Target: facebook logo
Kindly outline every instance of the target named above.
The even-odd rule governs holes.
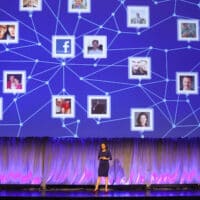
[[[71,54],[72,50],[72,43],[71,39],[57,39],[56,42],[56,53],[59,54]]]

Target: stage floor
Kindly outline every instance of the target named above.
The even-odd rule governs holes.
[[[112,199],[110,198],[117,199],[169,199],[191,199],[200,199],[200,191],[199,189],[191,190],[192,189],[186,190],[163,189],[143,190],[126,190],[112,189],[107,193],[104,192],[103,189],[95,193],[94,193],[92,189],[88,189],[82,188],[76,189],[71,188],[69,189],[49,189],[45,190],[35,189],[1,189],[0,192],[0,199],[5,199],[3,200],[10,199],[81,199],[97,199]]]

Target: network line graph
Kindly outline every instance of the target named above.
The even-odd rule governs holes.
[[[27,137],[41,137],[45,136],[54,137],[111,137],[172,138],[199,137],[200,123],[199,89],[200,53],[200,47],[198,34],[194,40],[190,39],[180,40],[179,36],[178,23],[192,23],[184,20],[200,20],[200,2],[196,0],[192,1],[178,0],[149,1],[145,0],[140,1],[122,0],[99,0],[91,1],[91,11],[87,13],[71,13],[68,9],[68,0],[42,0],[42,11],[19,11],[19,1],[15,0],[9,3],[3,0],[0,7],[0,23],[5,22],[17,22],[19,27],[19,34],[18,43],[0,43],[0,80],[2,87],[0,96],[2,100],[2,118],[0,122],[0,136]],[[52,36],[75,36],[75,54],[71,57],[52,57]],[[73,96],[75,100],[74,118],[52,117],[53,96]],[[5,93],[5,72],[14,71],[25,71],[26,92],[20,93]],[[101,96],[110,97],[110,103],[105,106],[111,116],[95,118],[88,117],[91,108],[88,108],[88,99],[90,95]],[[149,8],[149,27],[127,27],[128,19],[127,6],[132,7],[137,6],[142,9]],[[106,36],[106,42],[103,49],[106,53],[106,57],[100,58],[96,57],[88,58],[83,56],[88,53],[84,49],[84,42],[87,43],[86,36],[94,36],[105,42],[100,36]],[[147,112],[152,120],[149,126],[153,130],[135,128],[133,117],[137,117],[138,113],[133,109],[149,109],[153,112]],[[181,76],[177,78],[177,72],[189,74],[195,77],[195,90],[193,94],[182,92],[177,83],[181,80]],[[134,76],[129,65],[129,62],[142,61],[149,62],[148,76]],[[198,30],[199,23],[192,21]]]

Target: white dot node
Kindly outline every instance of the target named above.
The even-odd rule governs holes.
[[[142,135],[139,137],[144,138],[144,134],[140,134]]]
[[[173,16],[176,17],[177,16],[176,13],[173,13]]]
[[[142,86],[141,83],[138,83],[138,87],[141,87]]]
[[[61,90],[64,92],[66,92],[66,89],[64,88]]]
[[[62,127],[65,128],[66,127],[65,124],[62,124]]]
[[[185,101],[188,103],[190,103],[190,100],[188,99]]]
[[[40,61],[37,59],[35,59],[35,63],[38,63]]]
[[[115,13],[110,14],[113,16],[115,16]]]
[[[17,98],[14,98],[13,101],[16,102],[17,100]]]
[[[107,96],[110,94],[107,92],[104,94]]]
[[[23,123],[18,124],[20,125],[21,128],[23,125]]]
[[[101,29],[104,27],[101,25],[98,27]]]
[[[40,42],[36,45],[41,46],[42,44]]]
[[[163,102],[166,102],[166,99],[164,97]]]
[[[141,32],[137,32],[137,35],[141,35]]]
[[[31,79],[32,77],[33,76],[28,76],[28,79]]]
[[[6,48],[5,51],[7,51],[7,52],[11,50],[8,48]]]
[[[149,49],[153,49],[153,47],[151,46],[149,46]]]
[[[167,79],[165,79],[166,82],[170,82],[169,81],[168,77]]]
[[[66,62],[62,62],[61,64],[62,66],[66,66]]]
[[[172,124],[172,128],[176,128],[176,125],[174,124]]]
[[[189,49],[191,49],[191,46],[189,45],[186,47]]]
[[[78,19],[81,19],[83,17],[80,15],[78,15]]]
[[[101,122],[99,121],[97,121],[97,125],[100,125]]]
[[[80,80],[84,80],[84,78],[82,77],[80,77]]]
[[[97,67],[97,63],[94,63],[93,66],[96,67]]]
[[[153,1],[155,2],[153,3],[157,5],[159,3],[157,1]]]
[[[80,122],[80,120],[77,120],[78,125]]]
[[[119,29],[117,33],[120,34],[121,34],[121,31]]]
[[[165,49],[165,52],[168,52],[168,49]]]
[[[32,18],[32,13],[29,13],[29,17]]]
[[[49,83],[49,81],[46,81],[45,84],[48,85]]]

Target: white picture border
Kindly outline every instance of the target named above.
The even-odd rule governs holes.
[[[189,41],[187,42],[192,41],[199,41],[199,20],[195,19],[178,19],[177,22],[177,28],[178,32],[177,30],[178,36],[178,40],[181,41]],[[196,25],[196,36],[195,38],[191,37],[187,37],[186,39],[186,37],[182,37],[181,30],[181,24],[183,23],[195,23]]]
[[[26,71],[22,70],[4,70],[3,73],[3,92],[6,93],[14,93],[12,94],[25,93],[26,91]],[[22,75],[21,79],[22,89],[8,89],[7,86],[7,79],[8,75],[12,75],[10,74],[21,75]]]
[[[75,96],[73,95],[53,95],[52,98],[52,118],[74,118],[75,116]],[[57,114],[56,111],[56,99],[70,99],[71,101],[71,113]]]
[[[94,118],[98,119],[107,118],[111,118],[111,98],[110,96],[102,95],[88,95],[87,98],[87,110],[88,118]],[[91,110],[92,106],[92,100],[96,99],[105,100],[106,100],[107,104],[106,109],[107,107],[106,114],[93,114]]]
[[[183,94],[187,95],[192,94],[198,94],[198,72],[176,72],[176,93],[179,94]],[[192,90],[181,90],[180,87],[181,86],[180,79],[181,76],[193,76],[194,78],[194,89]]]
[[[4,40],[0,39],[0,44],[3,44],[1,43],[6,44],[14,44],[19,42],[19,23],[15,21],[0,21],[0,25],[14,25],[15,27],[15,39],[2,39]]]
[[[90,13],[91,11],[91,0],[87,0],[87,7],[85,8],[72,8],[72,5],[74,0],[68,0],[68,12],[71,13]]]
[[[150,13],[149,9],[150,10],[149,6],[127,6],[127,27],[132,28],[148,28],[150,25],[150,16],[149,11]],[[141,24],[135,23],[137,24],[132,24],[130,18],[131,20],[131,12],[135,11],[134,10],[137,12],[139,11],[137,10],[144,10],[142,11],[146,13],[146,17],[145,19],[147,20],[145,24]]]
[[[151,79],[151,57],[128,57],[128,78],[131,79]],[[136,62],[140,60],[146,60],[148,64],[147,63],[148,67],[148,70],[146,75],[133,75],[132,72],[132,61],[135,60]]]
[[[151,108],[131,108],[131,131],[142,131],[140,132],[147,131],[153,131],[154,129],[154,110]],[[142,112],[149,113],[149,126],[147,127],[137,127],[135,124],[136,120],[135,117],[135,113],[140,113]]]
[[[0,97],[0,120],[3,120],[3,99],[4,98]]]
[[[107,58],[107,36],[103,35],[86,35],[85,37],[84,35],[83,42],[83,57],[86,58],[92,58],[96,59],[101,58]],[[91,44],[93,40],[98,40],[101,45],[103,45],[103,49],[102,54],[89,54],[88,51],[88,46],[89,46],[93,45]]]
[[[19,6],[19,10],[22,11],[27,11],[31,12],[36,11],[42,11],[42,0],[38,0],[38,6],[36,7],[24,7],[23,4],[23,0],[20,0]]]
[[[55,58],[74,58],[75,56],[75,36],[71,35],[70,36],[60,35],[56,35],[52,36],[52,57]],[[64,54],[58,53],[56,51],[56,41],[60,39],[63,40],[71,40],[71,51],[70,55],[69,53],[62,53]]]

